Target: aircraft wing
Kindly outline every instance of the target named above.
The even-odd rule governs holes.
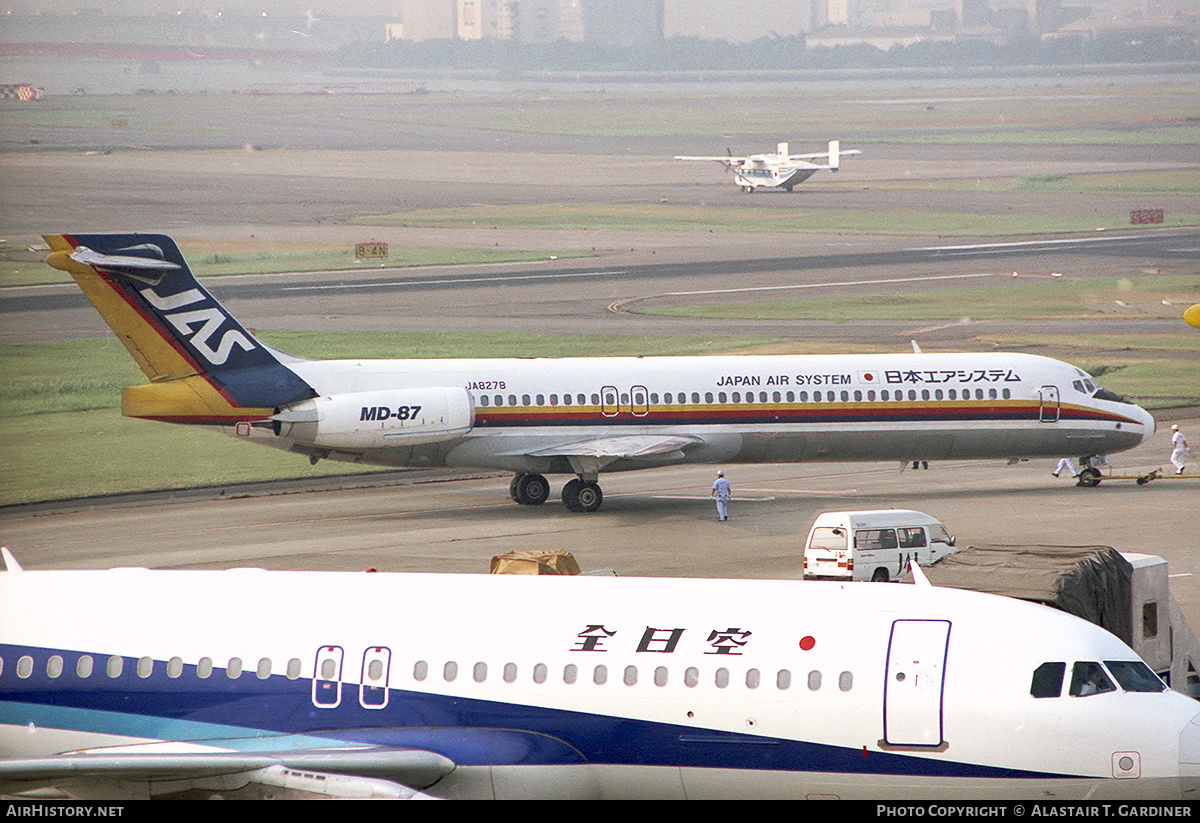
[[[691,161],[715,161],[727,164],[733,163],[734,164],[743,163],[747,161],[748,157],[723,155],[721,156],[676,156],[672,159],[678,160]]]
[[[618,459],[644,459],[661,457],[676,452],[682,452],[686,447],[701,443],[701,438],[684,435],[619,435],[574,441],[527,453],[534,457],[561,457],[592,458],[608,462]]]
[[[44,790],[51,787],[83,799],[110,798],[113,781],[143,786],[147,796],[206,794],[216,792],[228,797],[235,791],[254,796],[401,799],[436,799],[411,786],[427,787],[454,770],[455,763],[431,751],[369,747],[315,749],[281,752],[242,752],[195,748],[168,750],[158,744],[33,758],[0,760],[0,794],[20,797],[25,792],[44,797]],[[96,798],[90,797],[89,787],[95,787]]]
[[[788,156],[788,161],[805,161],[819,159],[827,159],[829,156],[829,151],[824,152],[803,154],[792,154]],[[861,154],[861,150],[841,150],[838,152],[839,156],[853,155],[857,155]]]
[[[619,435],[566,442],[534,451],[524,452],[527,456],[541,458],[565,457],[577,473],[594,477],[605,467],[618,460],[641,460],[651,465],[658,465],[684,459],[683,449],[702,442],[701,438],[683,435]]]

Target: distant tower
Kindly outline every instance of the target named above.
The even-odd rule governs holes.
[[[848,25],[850,18],[850,4],[849,0],[824,0],[825,14],[824,23],[832,25]]]
[[[955,0],[955,13],[962,26],[972,28],[985,26],[989,21],[989,9],[987,0]]]
[[[434,39],[447,39],[457,37],[458,33],[456,22],[456,9],[454,0],[403,0],[403,37],[407,40],[418,41]]]

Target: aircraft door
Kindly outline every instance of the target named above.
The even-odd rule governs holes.
[[[633,386],[631,390],[631,411],[634,417],[647,416],[649,409],[648,392],[644,386]]]
[[[390,660],[390,649],[386,647],[370,647],[364,653],[360,684],[360,705],[369,709],[382,709],[388,704],[388,676]]]
[[[616,388],[611,386],[606,386],[601,389],[601,411],[603,416],[608,417],[612,417],[617,416],[620,410],[619,399],[619,394]]]
[[[897,620],[893,622],[888,651],[884,689],[884,740],[888,745],[937,747],[943,743],[943,726],[942,722],[944,673],[951,622],[942,620]]]
[[[1039,389],[1040,410],[1039,413],[1039,422],[1058,422],[1060,413],[1060,397],[1058,388],[1055,386],[1044,386]]]
[[[315,706],[322,708],[335,708],[340,704],[341,692],[341,681],[343,658],[343,648],[335,646],[322,646],[317,653],[312,685],[312,701]]]

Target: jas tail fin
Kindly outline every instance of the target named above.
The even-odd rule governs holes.
[[[310,386],[282,363],[278,354],[254,338],[195,278],[171,237],[150,234],[45,235],[51,250],[46,262],[72,276],[150,380],[150,385],[128,387],[122,391],[122,413],[127,416],[190,423],[231,423],[270,417],[278,407],[317,395]]]

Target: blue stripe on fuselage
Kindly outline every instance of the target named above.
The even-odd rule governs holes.
[[[677,725],[636,719],[391,688],[385,709],[366,709],[357,704],[358,685],[343,683],[339,708],[316,708],[311,700],[311,680],[272,675],[263,679],[248,671],[233,680],[217,667],[208,678],[198,678],[195,665],[185,665],[179,678],[170,678],[159,660],[148,678],[137,675],[137,658],[124,658],[123,674],[112,679],[102,670],[106,655],[96,655],[97,669],[87,680],[74,675],[80,653],[0,645],[0,725],[33,725],[129,737],[186,741],[245,751],[281,750],[344,743],[420,749],[438,753],[461,765],[562,765],[583,763],[925,776],[998,778],[1065,777],[922,757]],[[46,661],[53,653],[64,656],[63,674],[55,679],[46,675]],[[35,663],[29,677],[18,677],[16,662],[21,655],[30,655]]]

